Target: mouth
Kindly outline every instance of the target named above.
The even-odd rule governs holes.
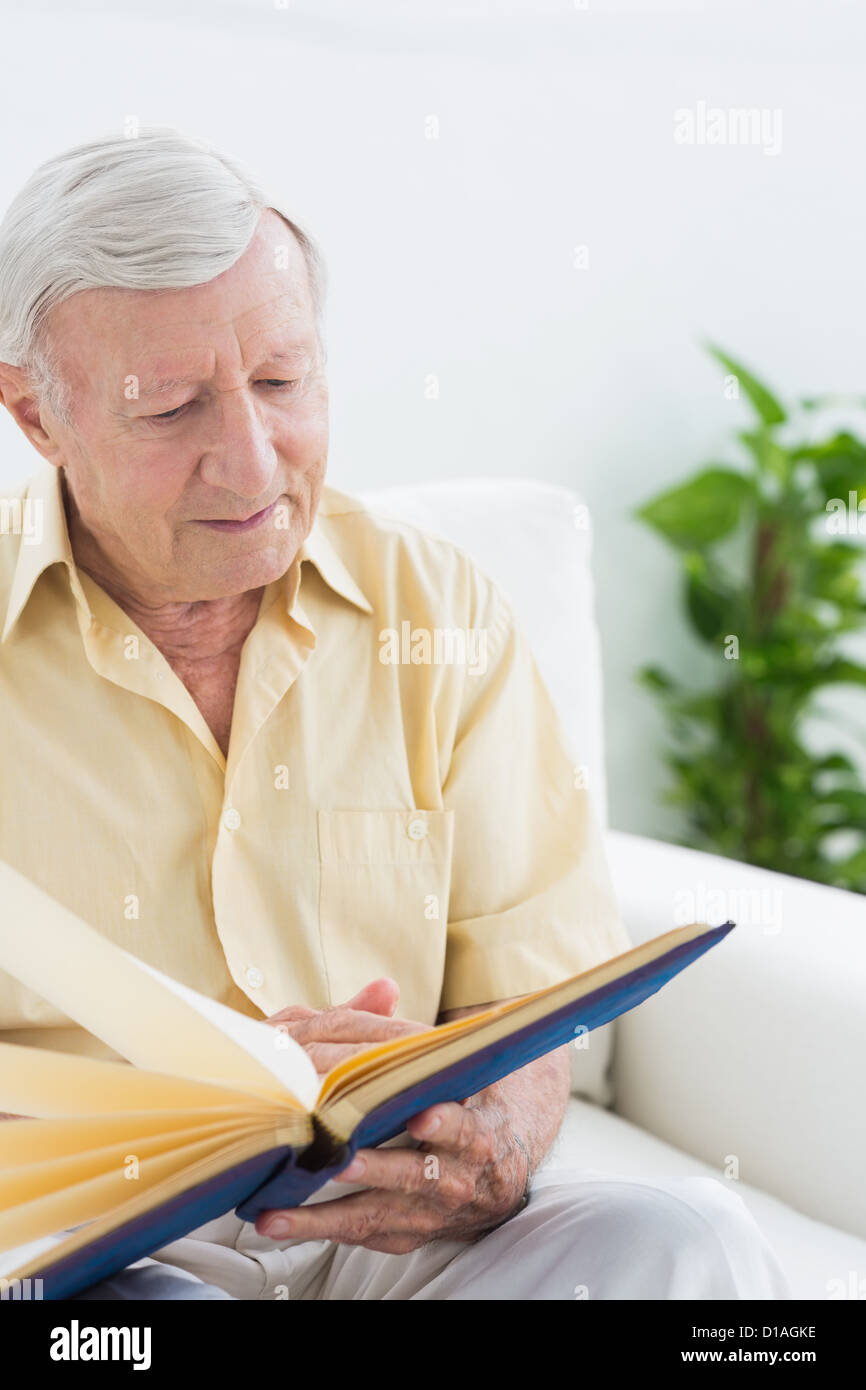
[[[269,506],[245,519],[240,520],[224,519],[200,519],[198,523],[213,530],[230,533],[242,533],[255,529],[267,521],[273,514],[279,499],[275,499]]]

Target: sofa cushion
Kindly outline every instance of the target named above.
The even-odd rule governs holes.
[[[758,1188],[739,1180],[734,1185],[777,1256],[790,1282],[794,1299],[866,1298],[866,1241],[810,1218]],[[574,1166],[602,1175],[651,1180],[663,1176],[709,1176],[725,1181],[721,1171],[660,1139],[618,1115],[595,1104],[572,1097],[557,1139],[543,1166],[546,1172]]]
[[[637,944],[685,920],[736,920],[737,926],[720,945],[619,1021],[612,1079],[618,1113],[677,1147],[692,1151],[714,1166],[736,1155],[741,1176],[818,1220],[866,1238],[863,1178],[866,1161],[866,1109],[862,1104],[863,1060],[866,1055],[866,913],[863,896],[688,849],[615,832],[608,835],[608,856],[628,932]]]

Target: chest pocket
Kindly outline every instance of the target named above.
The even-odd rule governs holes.
[[[385,974],[400,985],[399,1016],[430,1024],[435,1023],[443,979],[453,839],[454,811],[409,810],[318,812],[319,875],[319,924],[331,1004],[342,1004],[370,981]]]

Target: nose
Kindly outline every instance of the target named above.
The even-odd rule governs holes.
[[[267,428],[261,419],[255,403],[247,389],[223,392],[213,406],[214,420],[212,433],[200,462],[199,473],[206,483],[250,500],[261,498],[268,490],[276,469],[276,453]]]

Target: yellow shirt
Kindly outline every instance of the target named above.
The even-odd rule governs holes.
[[[0,856],[111,939],[180,981],[255,1018],[296,1002],[315,1007],[342,1002],[375,976],[390,975],[401,985],[400,1015],[432,1025],[440,1010],[487,1002],[544,987],[627,949],[585,789],[575,787],[574,764],[546,690],[507,601],[458,548],[406,524],[378,518],[354,499],[326,488],[312,532],[286,574],[265,589],[257,621],[243,648],[227,759],[180,679],[137,625],[73,561],[57,470],[45,464],[29,485],[20,514],[8,508],[0,546]],[[104,1055],[109,1051],[50,1005],[0,972],[0,1039]]]

